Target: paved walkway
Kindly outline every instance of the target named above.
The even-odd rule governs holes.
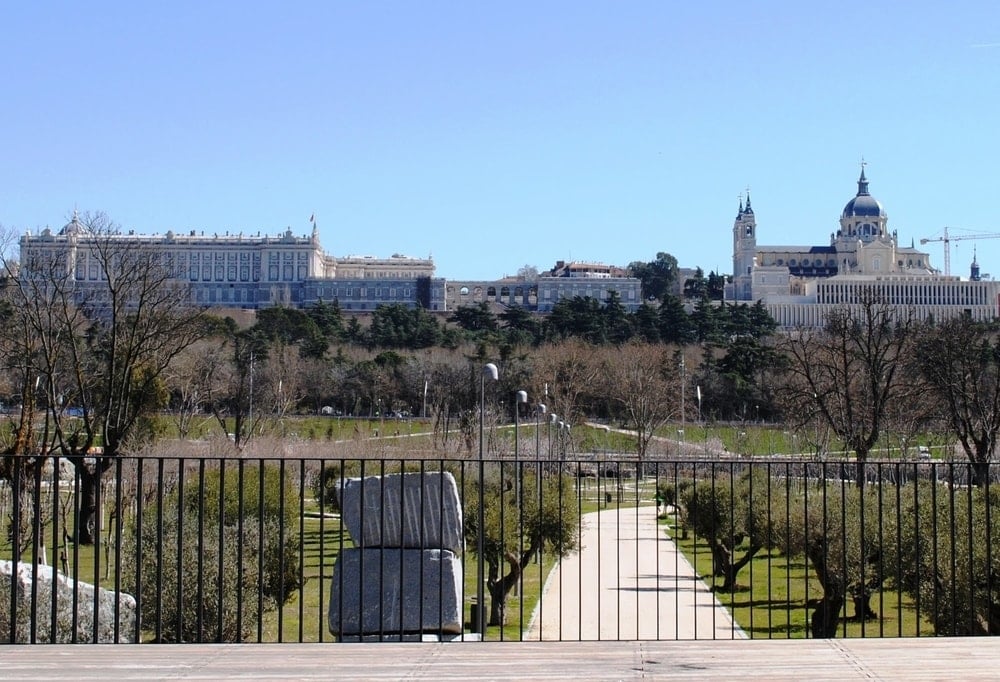
[[[651,506],[613,508],[585,515],[582,519],[580,550],[562,560],[547,579],[540,605],[525,636],[527,640],[614,640],[735,639],[745,637],[703,581],[696,577],[694,569],[657,524],[656,507]]]

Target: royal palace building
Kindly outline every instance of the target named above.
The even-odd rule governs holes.
[[[434,278],[434,261],[395,254],[387,259],[369,256],[333,257],[323,252],[315,226],[309,236],[295,236],[290,229],[278,236],[232,234],[176,233],[169,231],[163,235],[139,235],[131,233],[94,236],[75,215],[58,233],[46,228],[36,235],[24,234],[20,240],[22,270],[34,263],[58,263],[72,273],[74,284],[84,292],[90,283],[96,284],[103,276],[95,250],[97,240],[119,242],[123,247],[150,250],[157,254],[176,280],[188,283],[192,303],[209,307],[257,309],[273,306],[305,307],[321,300],[329,302],[336,300],[344,311],[371,311],[381,304],[418,305],[432,311],[445,309],[443,279]]]
[[[272,306],[307,307],[320,301],[337,302],[343,311],[369,312],[384,304],[400,304],[440,312],[487,301],[500,307],[516,305],[533,312],[549,312],[560,298],[588,296],[604,301],[613,290],[627,309],[634,310],[641,303],[640,280],[626,276],[622,269],[599,264],[560,261],[553,270],[526,281],[448,282],[435,276],[434,261],[397,254],[384,258],[369,256],[333,257],[322,250],[314,223],[311,235],[294,235],[290,229],[277,236],[191,232],[185,234],[141,235],[132,232],[94,235],[76,215],[59,232],[46,228],[37,234],[26,233],[20,240],[22,269],[57,263],[68,274],[81,294],[104,277],[95,247],[109,242],[120,248],[152,251],[177,281],[187,283],[193,305],[254,310]]]

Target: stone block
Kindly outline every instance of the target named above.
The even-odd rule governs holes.
[[[11,561],[0,560],[0,642],[11,642],[10,624],[11,586],[15,589],[16,616],[13,642],[26,643],[31,641],[31,623],[34,615],[35,641],[49,643],[89,642],[106,643],[131,643],[135,641],[136,601],[131,595],[98,588],[97,615],[95,620],[95,587],[91,584],[73,579],[55,571],[49,565],[38,565],[37,570],[29,563],[19,563],[15,566]],[[53,591],[57,605],[55,633],[52,632],[52,613]],[[37,580],[36,600],[32,606],[32,585]],[[74,591],[76,595],[76,612],[74,624]],[[116,603],[118,608],[117,633],[115,613]]]
[[[446,550],[352,548],[342,551],[335,564],[330,593],[329,632],[339,637],[361,635],[418,633],[422,632],[457,634],[462,633],[462,563],[456,555]]]
[[[342,520],[355,544],[361,547],[401,547],[417,549],[446,549],[460,555],[463,549],[462,514],[456,482],[451,472],[434,472],[395,474],[345,480],[341,491],[340,500]]]

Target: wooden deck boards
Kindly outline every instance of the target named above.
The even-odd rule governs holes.
[[[1000,678],[1000,640],[993,638],[923,638],[907,639],[584,642],[311,644],[209,645],[0,645],[0,666],[4,679],[21,680],[297,679],[399,680],[404,679],[451,680],[621,680],[644,679],[698,680],[738,679],[745,680],[989,680]]]

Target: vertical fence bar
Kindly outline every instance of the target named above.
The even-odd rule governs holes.
[[[221,457],[218,461],[219,489],[219,497],[217,501],[218,531],[218,557],[216,569],[217,573],[217,582],[221,591],[216,597],[216,641],[222,641],[222,635],[224,631],[225,601],[225,585],[236,579],[236,576],[227,576],[225,568],[226,544],[226,534],[225,530],[230,521],[226,515],[226,499],[228,491],[226,485],[226,459]],[[242,536],[237,535],[236,540],[237,545],[242,545]],[[236,573],[242,573],[242,566],[238,564]],[[237,637],[241,638],[242,632],[236,629]],[[236,599],[237,604],[242,600]]]
[[[967,577],[969,588],[969,614],[968,631],[971,635],[975,631],[976,599],[975,561],[974,544],[975,512],[973,502],[974,479],[972,475],[971,465],[967,465],[969,482],[966,488],[967,513],[968,525],[966,531],[967,541],[968,573]],[[986,545],[989,545],[989,536],[986,536]],[[990,628],[987,626],[985,631],[989,632]]]
[[[156,537],[162,540],[164,528],[163,507],[164,479],[164,459],[160,458],[157,463],[157,477],[155,486],[156,496]],[[163,596],[162,591],[156,591],[155,620],[155,641],[162,641],[163,635]],[[164,554],[162,550],[162,542],[158,542],[161,546],[156,553],[156,585],[162,585],[164,573]]]
[[[184,482],[185,474],[185,467],[184,460],[180,459],[176,461],[178,468],[177,493],[178,498],[177,515],[176,566],[176,583],[177,587],[176,604],[176,626],[177,639],[180,643],[184,641],[184,625],[183,621],[184,605],[183,593],[184,577],[183,547],[184,543],[184,532],[185,486]]]
[[[264,521],[265,495],[266,459],[258,458],[252,461],[256,469],[257,491],[256,509],[258,518],[257,525],[257,578],[256,582],[257,614],[257,642],[264,642],[263,620],[260,615],[264,613],[264,605],[265,577],[263,568],[265,564],[265,525]]]
[[[987,473],[983,492],[985,521],[984,519],[986,543],[986,567],[992,567],[992,500],[991,487],[994,471],[993,463],[986,463]],[[987,569],[985,579],[984,610],[988,613],[992,611],[993,597],[993,571]]]
[[[123,461],[120,456],[115,463],[115,522],[112,526],[114,530],[114,576],[113,642],[117,644],[120,640],[120,629],[121,611],[119,595],[122,591],[122,558],[121,549],[124,525],[123,518],[125,514],[124,495],[124,484]]]
[[[135,541],[134,545],[136,554],[134,559],[136,615],[132,638],[135,643],[141,642],[142,624],[142,616],[145,607],[142,595],[142,589],[144,577],[143,567],[145,559],[143,553],[143,545],[145,490],[144,474],[145,470],[143,457],[135,460],[136,490],[134,527]]]
[[[196,610],[196,642],[203,642],[205,637],[204,628],[204,610],[203,606],[205,602],[204,584],[205,530],[205,458],[198,458],[198,481],[199,487],[196,500],[197,506],[197,540],[198,552],[196,560],[197,571],[196,582],[197,605]]]
[[[92,604],[93,622],[92,642],[97,644],[99,629],[98,625],[100,609],[100,592],[98,588],[100,584],[101,552],[101,536],[103,528],[103,507],[102,482],[105,458],[101,456],[95,458],[93,476],[94,480],[88,482],[88,486],[93,486],[95,495],[93,515],[94,525],[91,535],[93,546],[93,561],[94,565],[93,582],[94,588]]]
[[[298,642],[304,642],[305,612],[303,593],[306,582],[305,573],[306,562],[304,548],[306,537],[305,526],[306,476],[306,461],[298,459],[297,464],[299,472],[298,489],[298,495],[299,503],[297,512],[298,518],[298,570],[297,583],[299,592],[298,607],[299,624],[298,629]]]
[[[277,511],[278,535],[278,597],[277,620],[277,641],[280,643],[284,641],[284,606],[286,599],[286,590],[285,577],[286,573],[285,540],[285,509],[286,459],[280,458],[278,468],[278,507]],[[265,507],[262,505],[259,511],[262,527],[265,516]],[[266,469],[262,474],[262,482],[266,476]]]
[[[236,557],[237,565],[242,569],[244,561],[244,541],[245,485],[246,481],[245,470],[246,460],[240,458],[237,462],[237,498],[236,502],[237,508],[237,516],[236,523],[238,542],[236,550]],[[242,637],[244,632],[244,611],[243,607],[246,587],[243,570],[238,570],[236,578],[236,591],[237,597],[235,623],[236,632]]]

